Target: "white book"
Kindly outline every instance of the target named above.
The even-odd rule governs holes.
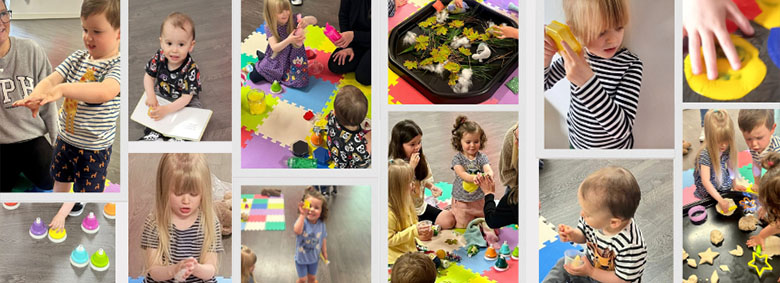
[[[185,107],[176,112],[169,114],[160,120],[156,121],[149,116],[149,107],[145,104],[146,92],[141,97],[131,116],[131,120],[139,123],[168,137],[173,137],[185,140],[200,141],[213,112],[212,110],[189,107]],[[158,95],[157,99],[160,106],[166,105],[172,103]]]

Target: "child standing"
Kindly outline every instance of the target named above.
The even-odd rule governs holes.
[[[368,109],[368,100],[359,88],[348,85],[341,88],[334,99],[334,110],[326,116],[328,130],[327,137],[327,144],[331,157],[339,168],[368,168],[371,162],[370,149],[370,132],[362,128],[362,124],[366,117]]]
[[[751,155],[752,159],[752,166],[754,178],[754,183],[753,190],[758,192],[758,187],[760,183],[761,171],[761,158],[770,152],[780,152],[780,138],[774,135],[776,125],[774,121],[774,110],[768,109],[741,109],[738,115],[738,125],[742,133]]]
[[[304,39],[304,29],[309,25],[317,24],[317,19],[312,16],[303,17],[299,14],[296,20],[292,14],[289,0],[265,0],[263,11],[263,17],[266,24],[265,32],[267,36],[268,44],[264,55],[258,52],[258,60],[249,76],[251,81],[257,83],[264,80],[270,82],[277,81],[286,86],[297,88],[302,88],[308,86],[308,61],[303,43]]]
[[[416,239],[421,233],[418,223],[412,199],[412,193],[414,177],[414,172],[411,166],[406,162],[401,159],[390,159],[388,166],[388,264],[393,265],[399,257],[408,252],[417,252],[416,243]]]
[[[295,263],[298,276],[297,282],[300,283],[306,282],[311,283],[316,283],[316,276],[320,252],[326,262],[328,258],[326,244],[327,231],[325,223],[328,215],[328,205],[326,200],[322,194],[312,187],[308,187],[305,191],[301,200],[298,205],[299,215],[294,225],[294,231],[296,235],[296,246]]]
[[[242,244],[241,249],[241,283],[255,283],[254,274],[253,275],[257,258],[256,254],[248,247]]]
[[[482,128],[476,122],[468,120],[466,116],[458,116],[452,130],[451,144],[458,153],[452,158],[451,169],[455,171],[455,180],[453,184],[452,195],[453,199],[452,210],[456,220],[456,228],[465,228],[468,223],[475,218],[484,217],[483,207],[484,203],[484,192],[479,187],[480,183],[488,179],[493,180],[493,173],[487,155],[479,151],[484,149],[487,138]]]
[[[414,121],[408,120],[404,120],[399,122],[393,127],[388,151],[391,159],[399,158],[409,162],[414,171],[414,175],[413,200],[418,221],[428,220],[444,229],[449,229],[455,226],[455,219],[452,213],[447,210],[442,210],[425,202],[424,189],[428,188],[434,197],[439,197],[442,193],[441,189],[435,186],[431,170],[423,153],[422,148],[422,130]]]
[[[633,147],[634,140],[632,132],[637,110],[642,79],[643,65],[639,58],[622,46],[624,30],[629,21],[629,4],[627,0],[563,0],[564,11],[572,32],[588,51],[577,53],[563,41],[564,50],[558,50],[554,41],[545,34],[544,74],[545,90],[552,88],[558,81],[565,77],[571,82],[571,97],[567,120],[570,146],[575,149],[629,149]],[[563,56],[551,64],[552,57],[557,52]]]
[[[731,119],[727,112],[723,110],[716,109],[707,111],[704,121],[705,140],[701,147],[694,164],[694,176],[696,188],[694,195],[698,198],[704,198],[709,195],[716,201],[723,211],[728,211],[730,205],[725,199],[721,197],[720,192],[730,191],[734,186],[733,179],[739,176],[735,175],[736,161],[737,156],[734,135],[735,130]],[[739,186],[737,190],[745,190]]]
[[[761,208],[759,211],[759,216],[761,219],[768,220],[769,224],[756,235],[750,237],[747,243],[747,247],[753,247],[757,245],[763,245],[766,238],[773,235],[780,233],[780,198],[777,197],[780,195],[780,153],[770,152],[762,159],[761,166],[767,170],[766,174],[761,179],[762,185],[758,189],[758,198]]]
[[[216,283],[215,276],[219,260],[218,253],[223,252],[221,237],[221,226],[214,212],[212,197],[210,172],[204,156],[200,154],[163,154],[158,165],[156,181],[155,203],[154,210],[146,218],[140,246],[146,253],[145,271],[146,277],[144,282],[155,282],[159,281],[170,282],[179,281]]]
[[[587,244],[587,259],[580,266],[564,265],[564,258],[561,258],[542,282],[581,282],[579,280],[603,282],[640,282],[646,261],[647,250],[641,231],[633,218],[641,199],[641,192],[634,176],[626,168],[614,167],[605,167],[591,174],[581,183],[578,192],[578,201],[581,208],[581,216],[576,229],[564,224],[558,225],[558,234],[561,241]]]
[[[59,115],[59,132],[54,149],[50,172],[55,181],[54,192],[69,192],[72,183],[75,192],[103,192],[107,170],[116,133],[116,123],[120,110],[120,55],[119,51],[120,31],[120,5],[118,0],[86,0],[82,3],[80,16],[83,29],[83,39],[86,50],[75,51],[58,66],[55,71],[37,85],[29,97],[15,102],[13,106],[25,106],[31,109],[34,117],[41,106],[65,96],[65,101]]]
[[[190,55],[195,45],[195,32],[194,23],[190,17],[180,12],[173,12],[167,16],[161,25],[160,34],[160,48],[146,65],[144,79],[144,87],[146,98],[145,104],[151,108],[149,115],[156,120],[162,119],[169,114],[174,113],[185,107],[203,108],[198,97],[202,89],[199,68]],[[160,140],[163,135],[147,127],[144,131],[145,136],[140,140],[151,141]],[[160,106],[157,100],[158,95],[172,103]],[[183,141],[177,138],[170,138],[169,141]]]

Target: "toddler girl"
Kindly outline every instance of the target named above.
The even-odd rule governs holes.
[[[545,35],[544,72],[545,90],[552,88],[558,81],[565,77],[571,82],[571,97],[567,120],[570,147],[577,149],[599,148],[604,149],[629,149],[633,147],[633,136],[632,132],[637,110],[642,78],[643,65],[639,58],[622,46],[624,32],[629,20],[629,9],[628,0],[563,0],[564,11],[572,32],[587,51],[576,52],[567,43],[562,42],[564,50],[558,50],[555,43],[549,36]],[[552,57],[557,51],[562,57],[551,64]]]
[[[216,283],[215,276],[219,260],[217,253],[223,252],[221,237],[220,224],[214,212],[212,199],[210,172],[203,154],[163,154],[158,165],[154,209],[146,219],[140,247],[146,251],[145,273],[146,277],[144,282],[172,282],[179,281]]]
[[[328,206],[325,197],[318,191],[312,187],[308,187],[304,192],[302,199],[298,205],[299,215],[294,225],[294,231],[296,235],[296,245],[295,264],[298,275],[297,283],[307,282],[312,283],[316,282],[316,275],[320,252],[327,263],[328,259],[326,245],[327,230],[324,222],[327,218],[328,214]]]
[[[758,213],[760,218],[768,221],[769,225],[762,229],[757,235],[751,236],[747,243],[748,247],[753,247],[757,245],[763,245],[766,238],[773,235],[780,233],[780,206],[780,153],[774,152],[770,152],[762,159],[761,166],[767,170],[765,175],[761,178],[758,194],[758,199],[761,206]]]
[[[306,26],[316,24],[317,20],[314,16],[299,17],[295,21],[291,11],[291,6],[288,0],[265,0],[263,14],[266,25],[265,32],[268,38],[268,44],[265,54],[258,54],[259,59],[249,76],[251,81],[256,83],[264,80],[270,82],[277,81],[286,86],[297,88],[302,88],[308,86],[308,62],[305,50],[303,45],[304,37],[303,33]]]
[[[418,221],[428,220],[440,226],[445,229],[449,229],[455,226],[455,219],[451,212],[447,210],[443,211],[437,207],[427,204],[424,200],[424,189],[428,188],[434,197],[439,197],[442,193],[441,189],[435,186],[431,170],[423,153],[421,144],[422,138],[422,132],[419,126],[414,122],[410,120],[404,120],[399,122],[393,127],[388,151],[391,159],[399,158],[409,162],[414,171],[414,184],[412,192],[412,197]]]
[[[735,168],[736,167],[737,155],[734,136],[735,130],[732,120],[726,111],[715,109],[708,111],[705,115],[704,122],[705,140],[697,155],[694,165],[694,176],[696,187],[694,194],[697,198],[704,198],[708,195],[715,199],[723,211],[728,211],[730,205],[725,199],[721,197],[720,192],[728,191],[734,188]]]
[[[483,208],[484,202],[484,192],[479,188],[480,182],[492,183],[493,177],[493,172],[489,164],[488,156],[479,151],[484,149],[487,138],[483,130],[476,122],[467,120],[466,116],[458,116],[453,127],[451,143],[454,149],[459,152],[452,158],[451,169],[455,171],[455,179],[452,191],[452,211],[456,220],[456,228],[465,228],[468,223],[475,218],[484,216]]]
[[[253,275],[257,258],[256,254],[248,247],[242,244],[241,251],[241,283],[254,283],[256,282]]]
[[[407,252],[417,252],[416,243],[416,239],[421,233],[416,216],[412,198],[412,192],[414,185],[414,172],[410,164],[401,159],[390,159],[388,167],[388,264],[394,264],[397,259]]]

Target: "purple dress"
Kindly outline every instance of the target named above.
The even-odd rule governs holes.
[[[304,46],[296,48],[291,44],[286,47],[275,55],[269,43],[266,50],[265,57],[256,63],[256,68],[257,72],[270,82],[277,80],[283,85],[295,88],[302,88],[308,86],[308,62]],[[286,24],[277,27],[277,31],[282,40],[288,37],[287,28]],[[269,39],[273,36],[266,24],[265,33]]]

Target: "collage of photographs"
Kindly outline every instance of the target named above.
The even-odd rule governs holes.
[[[381,1],[359,0],[2,0],[0,8],[0,282],[298,282],[486,283],[496,282],[780,282],[780,209],[780,133],[774,134],[780,118],[780,0],[395,0]]]

